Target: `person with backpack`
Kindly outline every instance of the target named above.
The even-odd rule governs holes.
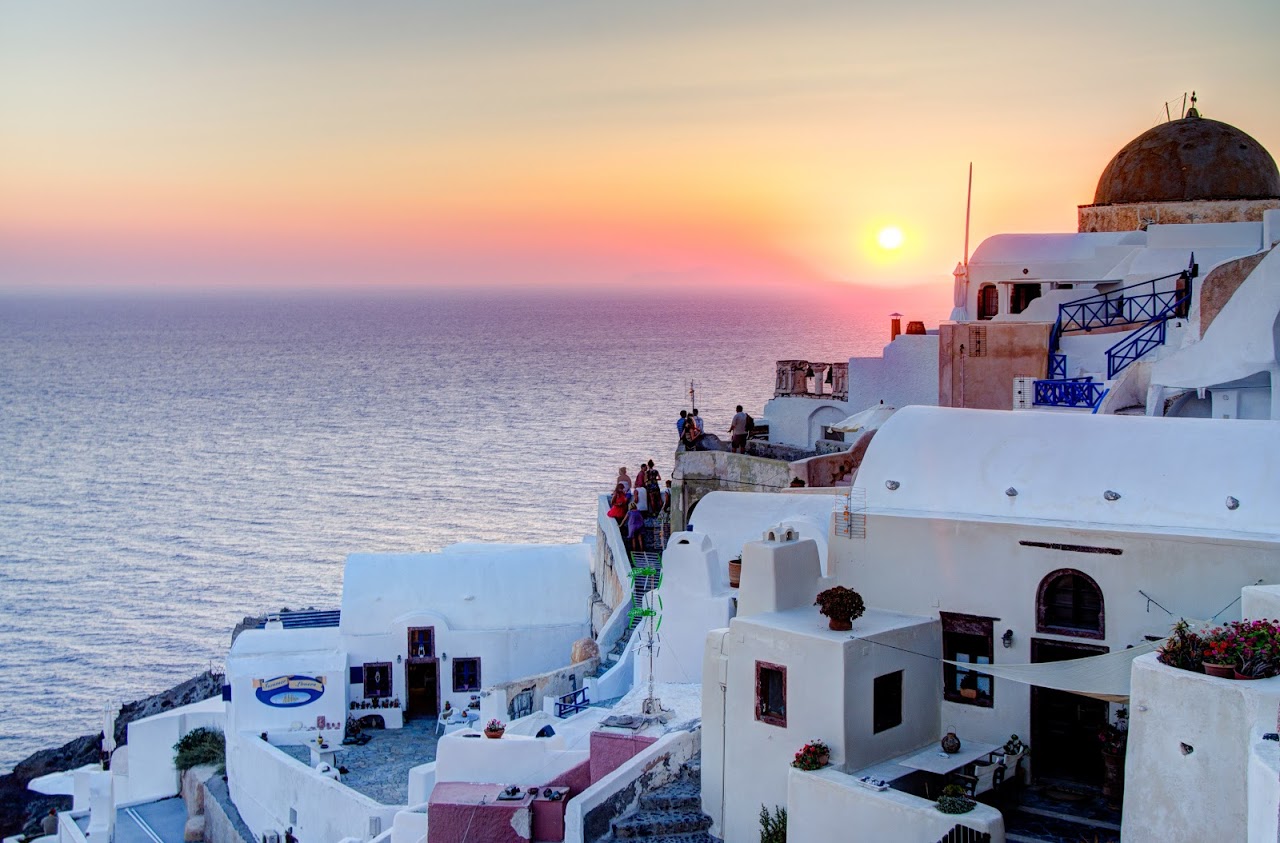
[[[735,413],[728,431],[731,435],[731,449],[733,453],[745,454],[748,434],[747,422],[748,416],[744,411],[742,405],[737,405]]]

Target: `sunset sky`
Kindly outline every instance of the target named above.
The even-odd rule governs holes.
[[[831,284],[948,285],[962,251],[966,168],[974,162],[973,244],[998,231],[1074,231],[1075,205],[1090,202],[1099,172],[1121,145],[1180,108],[1183,91],[1198,90],[1202,114],[1238,125],[1275,153],[1280,151],[1279,3],[1274,0],[1217,3],[833,2],[285,2],[64,2],[0,0],[0,289],[542,285],[617,287]],[[887,250],[876,238],[891,226],[903,232],[901,246]]]

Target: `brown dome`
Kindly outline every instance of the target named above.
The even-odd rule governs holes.
[[[1257,141],[1239,129],[1218,121],[1192,116],[1161,124],[1137,137],[1116,154],[1101,174],[1094,199],[1094,205],[1201,200],[1268,199],[1280,197],[1280,173],[1273,158]]]

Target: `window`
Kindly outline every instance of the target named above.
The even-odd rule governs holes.
[[[455,658],[453,662],[453,692],[476,691],[481,689],[480,670],[480,658]]]
[[[942,612],[941,617],[943,629],[943,656],[945,660],[975,665],[993,664],[993,618]],[[944,663],[944,700],[957,703],[985,707],[993,706],[993,678],[970,668]]]
[[[407,629],[408,637],[408,655],[410,659],[419,658],[434,658],[434,627],[412,628]]]
[[[900,725],[902,721],[902,688],[903,671],[899,670],[891,673],[876,677],[873,686],[873,733],[879,733]]]
[[[383,663],[364,663],[363,669],[364,697],[369,698],[388,697],[392,695],[392,678],[391,663],[385,662]]]
[[[980,287],[978,294],[978,312],[977,317],[981,320],[993,318],[999,311],[999,295],[997,287],[993,284],[988,284]]]
[[[1033,300],[1040,297],[1042,293],[1041,283],[1033,284],[1016,284],[1012,286],[1010,301],[1010,312],[1015,314],[1023,312]]]
[[[1051,573],[1042,580],[1037,593],[1037,631],[1090,638],[1101,639],[1105,637],[1104,603],[1101,589],[1091,577],[1075,569],[1061,569]]]
[[[756,720],[780,727],[786,727],[786,670],[784,666],[756,661]]]

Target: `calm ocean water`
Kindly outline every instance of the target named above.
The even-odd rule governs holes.
[[[432,550],[457,541],[573,542],[594,531],[595,495],[607,489],[618,467],[653,457],[668,478],[675,441],[674,421],[693,379],[709,431],[725,428],[738,401],[757,417],[773,389],[773,361],[793,357],[827,361],[879,351],[894,299],[831,290],[759,297],[679,294],[643,297],[500,294],[340,297],[0,299],[0,689],[0,770],[32,751],[99,728],[104,699],[135,700],[224,661],[230,630],[243,616],[285,606],[337,607],[347,552]]]

